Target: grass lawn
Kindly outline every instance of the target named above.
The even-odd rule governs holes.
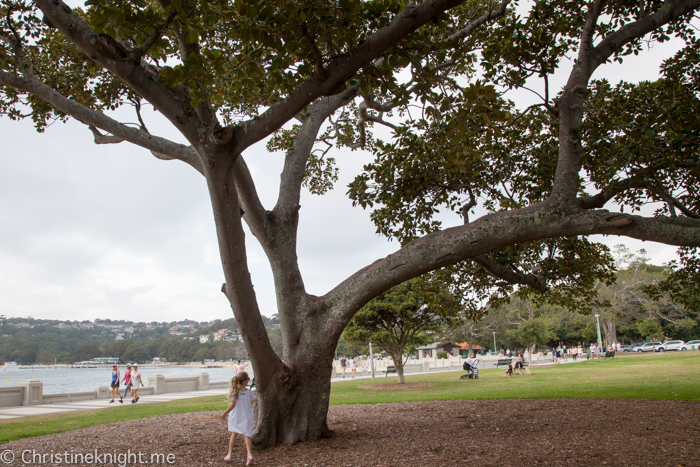
[[[452,372],[412,375],[405,377],[408,383],[439,383],[435,386],[402,391],[361,389],[362,386],[396,383],[398,377],[379,377],[374,380],[355,380],[333,384],[330,401],[331,405],[378,403],[408,401],[472,399],[559,398],[629,398],[687,400],[700,400],[700,352],[679,352],[671,354],[620,354],[614,359],[585,361],[580,363],[555,365],[532,369],[532,375],[504,377],[505,369],[480,370],[478,380],[459,380],[461,372]]]
[[[136,405],[129,404],[101,409],[50,415],[35,416],[4,420],[0,420],[0,443],[23,438],[68,431],[80,428],[132,419],[144,418],[159,415],[203,411],[224,410],[227,406],[225,396],[208,396],[210,397],[192,398],[160,403]]]
[[[561,398],[635,398],[681,400],[700,400],[700,352],[683,352],[671,354],[627,354],[605,361],[599,360],[538,368],[533,368],[532,375],[504,378],[504,369],[480,370],[479,380],[459,380],[461,372],[445,372],[406,376],[407,382],[438,383],[434,386],[408,390],[384,390],[360,389],[361,386],[380,385],[398,382],[396,377],[378,376],[375,380],[361,379],[332,383],[330,405],[383,403],[409,401],[468,399]],[[189,412],[224,410],[226,406],[225,396],[209,396],[161,403],[112,407],[103,409],[52,415],[27,417],[0,421],[0,443],[22,438],[67,431],[88,426],[159,415]]]

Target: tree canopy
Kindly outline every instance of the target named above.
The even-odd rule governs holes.
[[[157,159],[184,161],[204,177],[211,200],[225,281],[221,290],[229,300],[253,364],[260,393],[260,418],[253,441],[260,447],[312,439],[331,434],[326,421],[332,355],[342,331],[359,309],[374,297],[407,280],[452,265],[478,297],[503,297],[513,285],[552,294],[569,304],[611,270],[607,249],[584,238],[593,234],[620,235],[684,247],[674,279],[697,282],[696,258],[700,242],[698,128],[699,70],[696,19],[700,0],[538,1],[521,8],[517,1],[471,0],[330,0],[312,1],[188,0],[90,1],[74,10],[60,0],[5,0],[0,7],[0,113],[12,119],[31,118],[40,132],[51,122],[72,118],[87,125],[97,144],[131,143],[150,150]],[[306,292],[296,249],[302,187],[320,195],[332,187],[336,175],[333,148],[371,150],[375,158],[348,188],[352,201],[371,210],[379,233],[400,240],[401,249],[359,270],[320,298]],[[266,332],[248,269],[243,221],[263,248],[274,275],[284,359],[277,356]],[[592,78],[605,64],[645,52],[645,46],[666,42],[673,37],[686,45],[663,63],[660,81],[612,84]],[[277,201],[273,207],[263,206],[243,153],[249,146],[267,139],[269,149],[285,151]],[[150,132],[143,107],[153,108],[172,125],[182,143]],[[521,109],[509,98],[510,90],[531,89],[541,101]],[[460,215],[464,224],[444,229],[439,214]],[[549,86],[558,71],[569,77],[561,90]],[[123,110],[133,110],[137,125],[120,120]],[[392,130],[388,138],[373,130],[381,125]],[[469,218],[475,208],[486,215]]]

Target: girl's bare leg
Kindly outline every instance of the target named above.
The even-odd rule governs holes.
[[[235,442],[237,438],[237,433],[233,432],[231,434],[229,445],[228,455],[229,457],[232,453],[234,448]]]
[[[249,458],[253,457],[252,454],[252,442],[251,437],[245,436],[245,444],[247,452],[247,457]]]

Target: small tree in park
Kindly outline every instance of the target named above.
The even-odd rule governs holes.
[[[658,322],[651,318],[646,318],[646,319],[637,323],[636,327],[642,338],[650,341],[661,340],[664,338],[662,326]]]
[[[542,318],[533,319],[521,322],[514,331],[514,335],[518,339],[519,343],[529,348],[530,352],[530,360],[534,351],[537,346],[543,346],[557,336],[552,330],[550,325]]]
[[[435,333],[443,326],[452,322],[460,307],[460,302],[450,291],[445,280],[436,275],[429,275],[407,281],[377,296],[357,312],[344,331],[345,340],[360,343],[373,342],[390,355],[396,367],[399,383],[405,383],[404,370],[404,355],[408,355],[417,347],[431,341],[429,333]]]

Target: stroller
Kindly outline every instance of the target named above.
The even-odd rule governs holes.
[[[478,379],[478,370],[477,366],[479,362],[478,358],[477,360],[472,361],[471,365],[467,360],[463,364],[463,368],[467,373],[461,376],[460,379]]]

